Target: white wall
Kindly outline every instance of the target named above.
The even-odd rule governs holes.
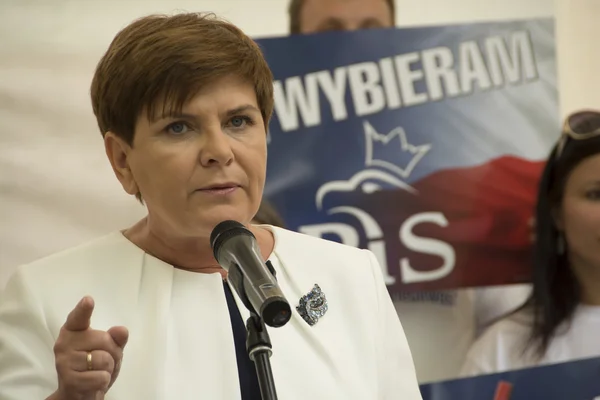
[[[238,25],[250,35],[260,37],[285,34],[287,29],[287,0],[77,0],[0,0],[0,287],[15,266],[119,228],[123,228],[143,214],[143,209],[132,199],[123,194],[105,160],[100,135],[95,124],[88,98],[89,87],[95,64],[117,31],[133,19],[152,12],[171,12],[175,10],[214,11]],[[551,16],[554,14],[554,3],[550,0],[397,0],[398,22],[403,26]],[[562,45],[563,55],[589,52],[593,17],[582,7],[566,13],[571,20],[563,26],[563,31],[571,35]],[[566,97],[568,104],[582,104],[593,99],[574,96],[574,88],[587,88],[577,82],[580,70],[591,75],[592,65],[582,65],[575,60],[563,64],[563,77],[572,90]],[[592,0],[558,1],[562,13],[570,3],[586,3],[599,16],[598,2]],[[576,38],[575,32],[588,34],[583,39],[587,44],[570,48]],[[589,21],[589,27],[576,27],[577,17]]]
[[[17,37],[12,46],[25,42],[63,44],[76,49],[87,49],[99,46],[102,50],[118,30],[135,18],[152,12],[170,12],[178,10],[215,12],[239,26],[249,35],[256,36],[285,35],[287,30],[287,0],[103,0],[28,0],[1,0],[0,5],[0,22],[0,37]],[[404,26],[479,21],[516,18],[545,17],[554,16],[554,0],[396,0],[398,25]],[[577,0],[573,2],[587,2],[584,0]]]
[[[556,0],[558,65],[561,111],[564,116],[573,110],[590,107],[600,109],[600,31],[599,27],[600,13],[600,0]]]

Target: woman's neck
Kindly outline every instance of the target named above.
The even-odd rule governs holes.
[[[218,263],[214,257],[209,237],[180,237],[170,236],[150,227],[147,217],[136,224],[123,232],[124,236],[147,253],[179,269],[200,273],[219,273],[226,279],[227,273]],[[269,257],[274,247],[274,238],[270,232],[262,228],[250,227],[256,238],[264,260]]]

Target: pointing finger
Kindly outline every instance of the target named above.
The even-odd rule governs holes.
[[[69,314],[65,323],[64,328],[71,331],[81,331],[85,330],[89,328],[91,323],[91,318],[94,308],[94,302],[92,298],[87,296],[81,300]]]

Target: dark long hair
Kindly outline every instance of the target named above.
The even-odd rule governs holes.
[[[264,198],[263,198],[260,205],[259,209],[253,219],[253,221],[259,224],[266,224],[283,228],[286,228],[286,225],[282,217],[279,213],[275,207],[271,202]]]
[[[533,311],[533,324],[529,344],[533,346],[537,355],[541,358],[546,352],[557,329],[562,323],[570,321],[581,298],[580,286],[570,266],[568,256],[568,244],[564,241],[564,251],[558,251],[559,242],[565,239],[557,227],[556,221],[563,199],[566,182],[574,168],[585,159],[600,152],[600,136],[584,140],[569,139],[561,154],[557,158],[557,145],[553,148],[543,171],[539,185],[536,213],[536,241],[534,246],[533,275],[533,291],[525,306]]]

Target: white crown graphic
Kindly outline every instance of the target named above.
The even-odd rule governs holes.
[[[431,144],[427,144],[416,146],[409,143],[404,130],[400,127],[395,128],[387,134],[379,134],[369,122],[365,121],[363,125],[365,138],[365,169],[359,171],[347,180],[332,181],[325,183],[317,190],[315,202],[318,210],[322,209],[325,196],[332,192],[350,192],[360,187],[366,193],[371,193],[382,188],[381,184],[405,190],[416,195],[416,190],[403,180],[409,177],[414,168],[422,158],[431,148]],[[396,162],[387,161],[386,159],[393,158]],[[382,157],[375,157],[380,153]],[[392,148],[392,157],[389,155]],[[387,153],[386,157],[382,156]]]
[[[418,163],[431,148],[431,144],[425,144],[416,146],[409,143],[405,132],[402,127],[397,127],[386,134],[380,134],[375,129],[368,121],[364,121],[363,125],[364,129],[366,151],[365,152],[365,166],[368,167],[374,166],[383,168],[393,172],[404,179],[408,178]],[[395,146],[398,150],[397,154],[401,157],[396,158],[396,162],[392,162],[377,156],[385,153],[386,151],[389,155],[389,146]],[[384,157],[389,159],[390,157]]]

